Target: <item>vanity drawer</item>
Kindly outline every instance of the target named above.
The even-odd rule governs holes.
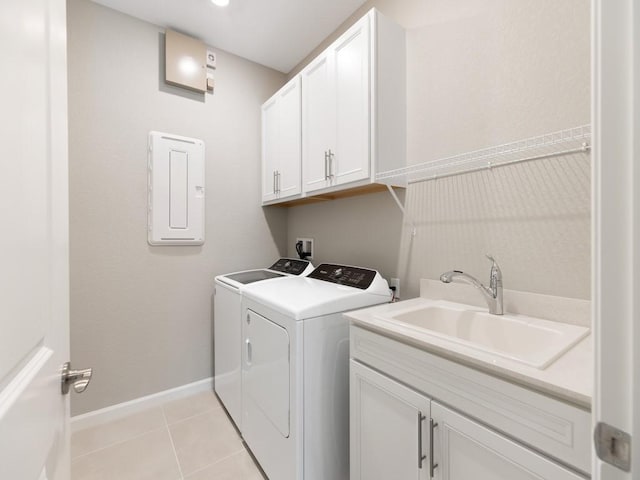
[[[404,343],[357,326],[352,325],[350,331],[350,356],[362,363],[380,371],[446,405],[508,436],[584,473],[589,473],[591,468],[591,415],[589,411],[441,357]]]

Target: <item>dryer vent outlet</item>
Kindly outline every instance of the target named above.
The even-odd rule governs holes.
[[[314,252],[314,238],[296,238],[296,250],[299,256],[303,255],[307,259],[313,258]],[[300,247],[297,245],[301,245]]]

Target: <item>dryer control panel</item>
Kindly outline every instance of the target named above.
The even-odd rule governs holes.
[[[320,264],[308,277],[333,283],[357,288],[365,290],[371,285],[376,276],[377,272],[373,270],[350,266],[331,264]]]

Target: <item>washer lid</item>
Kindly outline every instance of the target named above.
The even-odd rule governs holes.
[[[295,275],[306,276],[314,270],[313,265],[307,260],[301,260],[285,258],[281,258],[270,267],[258,269],[240,271],[216,276],[215,281],[231,287],[238,290],[243,290],[246,285],[265,280],[277,279],[288,276]]]
[[[272,271],[264,269],[258,270],[252,270],[240,272],[224,275],[225,279],[226,278],[244,285],[259,281],[273,278],[284,277],[285,275]]]
[[[386,281],[376,272],[371,284],[366,290],[307,277],[289,277],[273,282],[262,282],[247,286],[243,291],[244,297],[253,300],[295,320],[302,320],[315,317],[362,308],[391,301],[391,294]]]

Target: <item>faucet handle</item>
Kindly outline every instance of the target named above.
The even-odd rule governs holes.
[[[502,278],[502,275],[501,270],[497,262],[494,257],[490,254],[486,254],[487,259],[488,259],[492,262],[491,273],[490,277],[492,286],[497,282],[501,282]]]

